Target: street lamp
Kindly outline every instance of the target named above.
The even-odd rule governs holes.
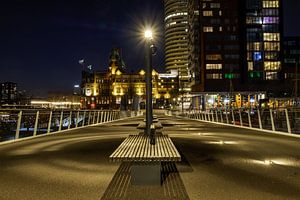
[[[145,132],[148,136],[150,140],[150,144],[154,145],[155,143],[155,139],[154,132],[151,132],[151,126],[153,119],[153,115],[152,108],[153,110],[152,103],[152,55],[156,53],[156,48],[153,43],[152,38],[153,40],[153,34],[151,30],[146,30],[144,35],[145,37],[146,44],[145,45],[145,61],[146,67],[145,71],[146,87],[146,123]]]

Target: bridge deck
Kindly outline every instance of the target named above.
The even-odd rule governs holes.
[[[132,161],[137,162],[160,161],[180,161],[181,159],[180,155],[170,138],[166,135],[160,135],[156,136],[156,145],[150,145],[148,136],[142,135],[131,135],[126,138],[118,148],[111,154],[110,159],[112,161]]]

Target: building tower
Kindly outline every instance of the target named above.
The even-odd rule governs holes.
[[[180,90],[186,92],[190,92],[190,87],[188,83],[190,78],[190,74],[188,68],[188,18],[187,20],[188,13],[187,0],[164,0],[165,12],[165,61],[166,69],[169,73],[171,70],[175,70],[179,72],[180,86]]]

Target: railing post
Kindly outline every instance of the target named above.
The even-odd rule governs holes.
[[[258,118],[259,124],[259,128],[262,129],[263,129],[262,124],[260,113],[260,111],[261,110],[257,109]]]
[[[84,110],[83,121],[82,126],[82,128],[85,124],[86,110],[85,112]]]
[[[269,111],[270,112],[270,116],[272,128],[272,131],[275,131],[275,124],[274,123],[273,112],[271,108]]]
[[[220,113],[221,123],[224,123],[222,110],[221,108]]]
[[[90,125],[91,115],[91,111],[89,111],[88,118],[88,125]]]
[[[205,121],[208,121],[207,112],[205,110],[204,115]]]
[[[37,111],[36,114],[35,123],[34,127],[34,131],[33,136],[36,136],[37,134],[38,123],[39,117],[39,111]]]
[[[63,115],[63,111],[61,111],[60,119],[59,126],[59,130],[57,131],[61,131],[62,127]]]
[[[79,127],[78,126],[79,116],[79,111],[77,111],[76,121],[75,124],[75,128]]]
[[[291,133],[291,129],[290,122],[288,114],[288,110],[286,109],[285,109],[286,120],[287,124],[288,133]]]
[[[233,125],[235,125],[235,118],[233,108],[231,111],[232,115]]]
[[[107,113],[108,112],[104,111],[104,117],[103,122],[106,122],[107,117]]]
[[[217,109],[215,110],[216,118],[216,122],[219,122],[218,113]]]
[[[225,109],[226,121],[227,124],[229,124],[228,111],[229,110]]]
[[[19,139],[20,131],[21,122],[22,118],[22,112],[21,110],[18,114],[17,127],[16,128],[15,139]]]
[[[72,122],[72,111],[70,111],[69,119],[68,128],[69,129],[70,129]]]
[[[51,129],[52,113],[54,111],[50,111],[48,124],[48,128],[47,133],[50,133]]]
[[[99,119],[100,111],[98,109],[97,116],[97,125],[99,123]]]
[[[249,127],[252,128],[252,125],[250,113],[250,109],[248,109],[248,119]]]
[[[93,111],[93,115],[92,124],[95,124],[96,111]]]
[[[240,126],[243,126],[242,116],[241,113],[241,109],[239,109],[239,114],[240,122]]]
[[[103,111],[101,111],[100,118],[100,123],[104,122],[103,121]]]
[[[212,120],[210,121],[215,122],[214,115],[214,111],[212,111],[211,114],[211,116],[210,116]]]

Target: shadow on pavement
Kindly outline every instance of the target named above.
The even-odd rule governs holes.
[[[115,200],[119,199],[126,200],[151,200],[155,199],[164,200],[189,200],[189,198],[176,166],[174,163],[164,162],[162,164],[162,179],[163,181],[161,186],[134,186],[130,184],[131,174],[130,176],[131,163],[122,163],[116,173],[109,185],[104,194],[101,198],[101,200]]]

